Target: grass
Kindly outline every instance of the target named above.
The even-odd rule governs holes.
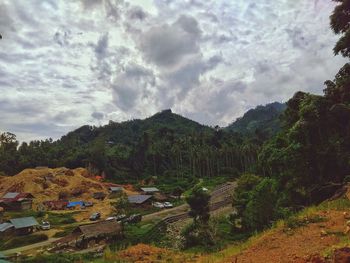
[[[0,246],[0,250],[6,250],[10,249],[24,246],[29,245],[40,242],[48,240],[48,239],[47,235],[43,234],[31,234],[33,235],[24,236],[20,236],[12,238],[9,240],[5,241],[1,241]]]

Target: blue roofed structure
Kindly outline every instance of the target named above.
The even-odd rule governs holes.
[[[68,202],[67,207],[68,208],[73,208],[77,206],[81,206],[81,207],[85,205],[84,201],[71,201],[73,202]]]

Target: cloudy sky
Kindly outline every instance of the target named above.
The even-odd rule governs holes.
[[[142,0],[0,0],[0,32],[3,37],[0,44],[0,131],[14,132],[20,140],[40,139],[49,137],[58,138],[66,132],[85,124],[102,125],[110,120],[119,121],[150,116],[160,110],[170,108],[175,112],[208,125],[226,125],[256,105],[277,101],[285,101],[299,90],[321,94],[325,79],[331,79],[344,62],[342,58],[333,56],[332,49],[337,38],[329,28],[329,16],[335,4],[328,0]]]

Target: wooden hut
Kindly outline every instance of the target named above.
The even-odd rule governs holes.
[[[28,193],[27,193],[7,192],[0,200],[0,206],[4,208],[5,210],[10,211],[21,211],[28,210],[32,209],[32,205],[34,196],[32,194]]]

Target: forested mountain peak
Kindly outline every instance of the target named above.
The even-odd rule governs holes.
[[[274,102],[269,104],[264,105],[260,105],[253,109],[251,109],[244,114],[244,116],[239,118],[227,127],[226,129],[236,132],[244,134],[249,134],[254,133],[258,130],[266,133],[270,135],[274,135],[279,131],[280,127],[280,121],[279,117],[286,108],[286,103]]]

